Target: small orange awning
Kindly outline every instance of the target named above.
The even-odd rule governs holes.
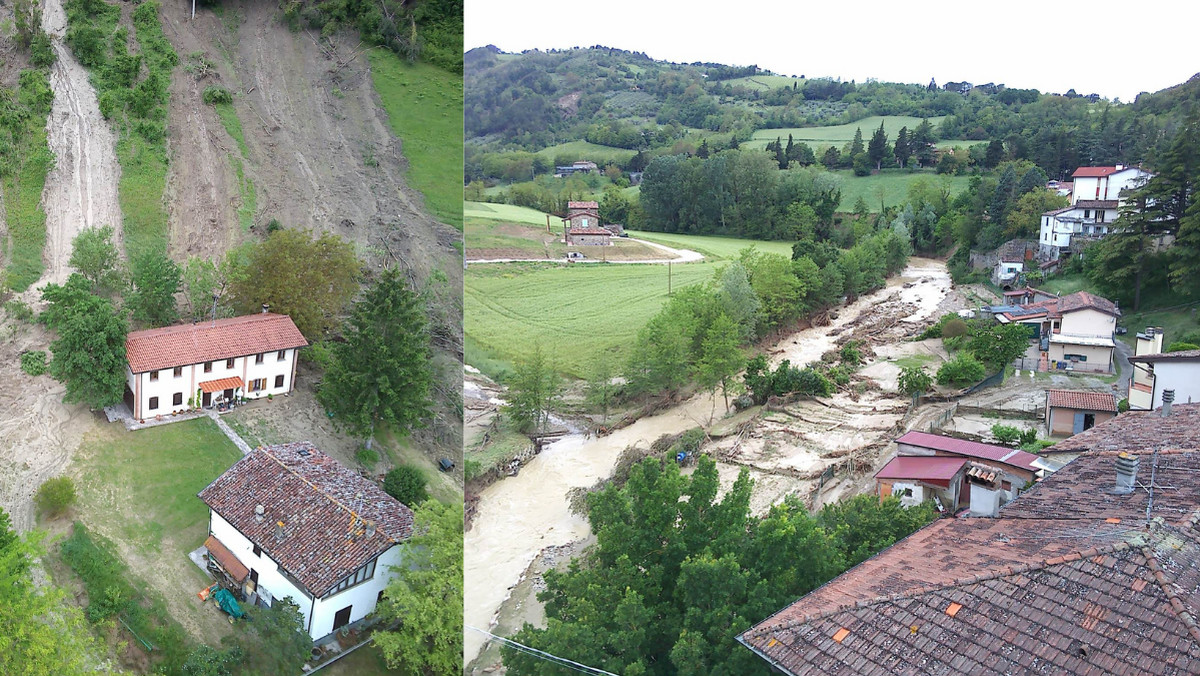
[[[241,388],[245,385],[240,377],[232,377],[202,382],[198,385],[203,392],[209,393],[238,388]]]
[[[235,581],[240,583],[248,577],[249,571],[214,535],[210,535],[204,544],[211,558],[215,559],[220,565]]]

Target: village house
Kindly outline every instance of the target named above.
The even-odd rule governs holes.
[[[599,170],[596,162],[586,161],[577,161],[569,165],[559,165],[555,167],[555,172],[554,176],[558,178],[569,176],[578,173],[593,173]]]
[[[1047,392],[1045,422],[1047,436],[1067,436],[1083,432],[1117,415],[1117,403],[1116,396],[1110,392],[1080,391],[1057,389],[1049,389]]]
[[[1031,338],[1038,341],[1042,357],[1038,370],[1060,370],[1108,373],[1112,372],[1116,320],[1121,312],[1112,301],[1085,291],[1080,291],[1063,297],[1005,309],[996,313],[995,318],[1003,324],[1016,323],[1030,326]]]
[[[1022,306],[1049,300],[1053,300],[1059,298],[1057,294],[1043,291],[1030,287],[1024,287],[1017,289],[1003,292],[1004,301],[1005,306]]]
[[[1141,369],[1147,369],[1150,380],[1149,408],[1153,409],[1163,405],[1165,392],[1174,391],[1174,401],[1181,403],[1200,402],[1200,350],[1186,350],[1174,352],[1138,355],[1128,359],[1134,367],[1135,378]]]
[[[299,348],[307,346],[307,342],[288,316],[272,313],[264,305],[262,313],[231,318],[131,332],[126,337],[127,383],[125,401],[135,420],[212,406],[239,397],[253,399],[290,393],[293,389]]]
[[[1057,260],[1072,249],[1073,238],[1099,239],[1109,234],[1118,218],[1122,191],[1139,187],[1153,175],[1138,167],[1117,165],[1104,167],[1080,167],[1073,173],[1070,196],[1071,202],[1068,207],[1042,213],[1039,237],[1039,254],[1042,258]]]
[[[568,206],[568,215],[563,219],[564,237],[564,243],[570,246],[582,245],[589,246],[597,245],[601,246],[610,245],[613,233],[601,226],[599,216],[599,207],[596,201],[569,201]]]
[[[1123,414],[1065,442],[1100,433],[1121,450],[1094,450],[1078,457],[1001,508],[995,518],[938,519],[757,624],[736,638],[778,672],[791,675],[870,676],[887,673],[958,674],[1050,673],[1057,674],[1159,674],[1178,676],[1196,673],[1200,639],[1194,619],[1200,612],[1200,553],[1200,484],[1192,480],[1200,468],[1198,415],[1191,410],[1184,421],[1173,421],[1187,404],[1165,413]],[[1153,436],[1159,451],[1124,442]]]
[[[1053,467],[1042,462],[1037,456],[1017,449],[918,431],[910,431],[896,439],[898,457],[949,457],[978,462],[999,468],[1002,473],[1001,488],[1010,494],[1006,498],[1011,499],[1020,490],[1033,482]]]
[[[288,597],[300,607],[306,633],[316,642],[373,612],[391,577],[392,567],[402,565],[401,546],[413,533],[413,512],[370,481],[345,467],[306,441],[259,448],[247,455],[200,492],[199,497],[210,509],[209,536],[205,544],[211,569],[223,583],[239,590],[249,601],[270,605],[277,599]]]
[[[1131,361],[1132,375],[1128,396],[1129,410],[1150,410],[1154,408],[1154,389],[1155,381],[1154,372],[1151,364]],[[1157,355],[1162,352],[1164,335],[1161,327],[1147,327],[1144,332],[1136,333],[1135,350],[1135,356]]]

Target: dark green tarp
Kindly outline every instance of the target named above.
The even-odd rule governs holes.
[[[241,619],[244,614],[238,602],[231,592],[225,589],[219,589],[212,595],[222,610],[235,619]]]

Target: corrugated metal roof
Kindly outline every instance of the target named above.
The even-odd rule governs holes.
[[[906,479],[946,481],[954,477],[967,461],[962,458],[939,456],[896,456],[875,475],[875,479]]]

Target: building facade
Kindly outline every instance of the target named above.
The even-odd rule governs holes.
[[[1039,235],[1039,255],[1044,259],[1056,260],[1071,250],[1072,242],[1079,238],[1099,239],[1110,233],[1119,214],[1122,192],[1142,186],[1152,175],[1139,167],[1116,165],[1107,167],[1080,167],[1074,172],[1070,195],[1071,203],[1069,207],[1042,213]]]

